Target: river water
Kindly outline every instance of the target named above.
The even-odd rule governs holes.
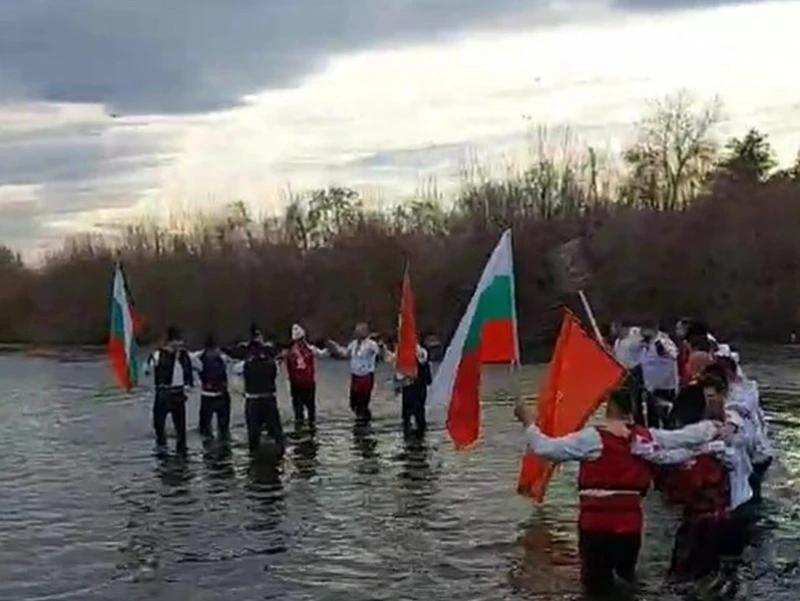
[[[511,393],[533,394],[541,368],[525,367],[513,378],[504,370],[489,370],[485,378],[484,437],[476,450],[454,453],[435,411],[432,429],[424,443],[405,443],[399,432],[399,407],[384,377],[378,385],[371,430],[354,432],[346,400],[346,367],[338,363],[323,363],[318,381],[320,430],[315,439],[291,443],[282,466],[265,460],[252,464],[247,455],[241,398],[234,398],[233,447],[229,455],[214,447],[204,450],[196,431],[198,401],[189,400],[190,452],[187,460],[155,458],[150,423],[150,391],[127,395],[114,390],[105,363],[96,360],[68,361],[0,356],[0,600],[126,600],[191,601],[271,599],[424,600],[572,599],[577,596],[574,469],[566,469],[552,482],[546,505],[537,509],[513,492],[521,449],[520,429],[511,417]],[[800,422],[794,407],[800,396],[800,352],[784,349],[758,349],[745,353],[746,368],[759,379],[782,459],[767,488],[769,523],[762,528],[749,582],[741,595],[795,601],[800,580],[791,563],[800,551],[796,474],[800,469]],[[677,517],[655,494],[649,496],[646,540],[640,565],[645,599],[678,599],[662,585]],[[291,417],[284,387],[280,399],[284,421]]]

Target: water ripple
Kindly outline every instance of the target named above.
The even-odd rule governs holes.
[[[515,376],[502,369],[487,373],[483,439],[474,451],[455,454],[441,427],[441,410],[431,409],[432,430],[424,441],[405,441],[399,433],[398,403],[381,378],[371,427],[354,429],[347,405],[344,366],[326,364],[320,371],[319,431],[315,437],[292,436],[285,460],[279,464],[265,456],[253,462],[247,454],[241,397],[234,398],[233,445],[203,445],[196,433],[198,400],[189,400],[190,452],[186,459],[153,456],[149,392],[126,395],[113,388],[104,364],[0,356],[0,432],[4,445],[0,463],[5,482],[0,492],[0,599],[93,601],[102,599],[203,600],[291,599],[402,600],[454,598],[472,600],[574,598],[578,590],[575,523],[576,507],[574,467],[566,467],[552,483],[547,505],[534,509],[514,493],[520,450],[519,430],[510,418],[512,394],[533,397],[540,368],[527,368]],[[764,535],[771,558],[797,556],[800,489],[800,420],[795,409],[800,387],[794,349],[748,349],[744,354],[751,372],[759,378],[783,456],[769,491],[772,523]],[[677,515],[652,495],[648,503],[647,539],[641,565],[648,598],[675,599],[662,585]],[[790,570],[779,573],[767,567],[753,585],[757,593],[778,601],[795,599],[792,590],[800,581]],[[280,397],[283,416],[289,418],[288,398]]]

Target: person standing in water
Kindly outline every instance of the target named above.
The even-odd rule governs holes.
[[[230,436],[229,428],[230,420],[231,401],[228,384],[228,367],[235,362],[220,349],[213,334],[209,334],[203,350],[190,354],[194,369],[198,372],[201,384],[201,400],[199,414],[199,433],[205,439],[213,438],[212,423],[213,418],[216,414],[218,434],[221,440],[228,440]]]
[[[282,456],[285,449],[285,442],[279,409],[277,403],[276,389],[277,365],[278,354],[273,344],[265,341],[264,336],[256,326],[251,326],[251,339],[247,346],[243,360],[236,367],[236,372],[243,374],[245,397],[245,416],[248,435],[248,445],[251,453],[257,452],[260,446],[261,432],[265,428],[274,441],[278,450],[278,454]]]
[[[374,340],[369,337],[369,330],[367,322],[361,322],[356,325],[354,332],[354,338],[345,348],[334,341],[329,341],[334,356],[349,360],[351,376],[350,387],[350,407],[359,422],[367,422],[371,421],[370,403],[374,386],[376,365],[383,352],[381,346]]]
[[[641,423],[650,427],[661,427],[675,400],[679,385],[678,368],[678,348],[670,338],[660,330],[656,321],[641,329],[642,341],[640,362],[646,395],[646,423],[642,415]]]
[[[642,499],[650,487],[652,479],[651,463],[672,462],[669,451],[681,448],[694,449],[699,453],[702,445],[711,442],[720,432],[721,424],[707,421],[676,431],[649,429],[633,424],[634,400],[626,389],[618,389],[608,396],[604,423],[556,439],[545,435],[535,425],[530,408],[523,400],[516,403],[515,416],[524,426],[528,451],[550,462],[580,461],[578,479],[579,499],[578,538],[582,583],[588,594],[606,594],[612,591],[615,576],[633,585],[642,538],[643,520]]]
[[[313,345],[308,343],[305,330],[298,324],[294,324],[291,330],[292,344],[282,355],[287,368],[296,428],[306,423],[313,430],[316,420],[316,358],[326,357],[330,353],[325,349],[320,349]]]
[[[417,344],[416,350],[417,372],[416,378],[410,379],[400,374],[395,374],[395,380],[400,387],[402,403],[402,419],[404,435],[408,437],[415,434],[421,437],[427,431],[426,414],[426,406],[428,387],[432,381],[432,375],[429,360],[429,353],[422,345]],[[384,356],[387,362],[394,364],[396,360],[396,354],[387,351]],[[414,423],[414,428],[412,428],[412,419]]]
[[[192,362],[183,342],[180,330],[175,326],[170,326],[167,330],[166,343],[151,354],[146,365],[146,373],[154,372],[155,396],[153,407],[153,426],[155,433],[157,446],[163,450],[167,444],[165,425],[167,416],[170,414],[177,438],[176,451],[184,454],[187,450],[186,403],[186,388],[194,385]]]

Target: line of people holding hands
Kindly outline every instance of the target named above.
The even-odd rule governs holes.
[[[382,343],[371,337],[367,323],[356,324],[352,341],[344,347],[330,339],[324,349],[310,343],[303,328],[297,324],[292,325],[290,346],[282,349],[267,339],[255,324],[250,327],[250,340],[223,349],[210,334],[202,350],[188,351],[179,328],[171,326],[167,329],[165,342],[147,358],[145,373],[153,375],[155,390],[152,416],[157,448],[163,453],[166,449],[166,418],[170,416],[176,432],[176,450],[184,454],[187,448],[186,403],[188,389],[200,383],[199,431],[204,440],[213,436],[212,424],[216,416],[218,435],[223,441],[230,438],[231,397],[228,376],[231,371],[243,379],[248,446],[251,452],[259,450],[263,430],[274,442],[280,456],[285,451],[285,439],[277,398],[277,375],[281,362],[286,367],[296,428],[315,429],[317,417],[316,388],[316,360],[325,357],[348,360],[350,370],[349,405],[358,423],[368,423],[372,417],[370,405],[375,384],[375,371],[379,361],[394,363],[394,354]],[[401,392],[403,428],[407,435],[423,435],[426,429],[425,406],[431,375],[427,349],[417,345],[418,377],[412,381],[395,376],[396,389]]]

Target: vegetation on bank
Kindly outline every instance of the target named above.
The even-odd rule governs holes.
[[[0,341],[46,344],[100,344],[107,336],[112,265],[117,256],[123,260],[134,300],[149,325],[145,339],[158,337],[168,322],[178,322],[196,343],[211,329],[224,338],[241,338],[253,318],[279,338],[287,338],[291,322],[303,322],[312,337],[347,337],[355,320],[367,319],[376,331],[394,330],[404,259],[409,258],[421,330],[447,338],[459,320],[487,258],[502,229],[513,226],[521,343],[529,350],[549,343],[558,327],[558,305],[576,300],[560,295],[549,268],[548,252],[576,235],[584,236],[595,276],[588,291],[599,319],[660,317],[666,321],[685,314],[704,317],[726,336],[765,341],[785,341],[800,319],[800,156],[792,168],[778,171],[767,137],[753,130],[720,146],[714,136],[720,113],[716,102],[699,107],[682,93],[656,103],[640,124],[638,140],[622,154],[622,169],[606,169],[593,148],[559,157],[542,150],[524,169],[497,180],[474,174],[450,203],[429,194],[387,210],[368,209],[355,191],[337,186],[294,197],[281,215],[255,220],[242,203],[231,203],[221,215],[203,217],[176,229],[144,224],[127,226],[120,238],[73,237],[34,270],[9,249],[0,246]]]

